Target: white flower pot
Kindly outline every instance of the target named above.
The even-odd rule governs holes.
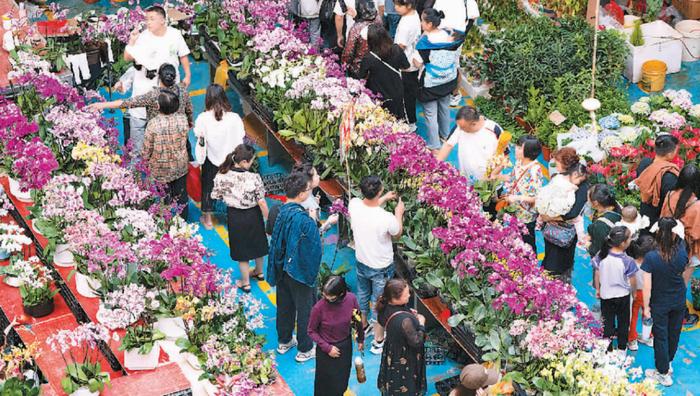
[[[94,392],[90,392],[88,387],[81,387],[76,391],[70,394],[70,396],[97,396],[99,395],[99,391]]]
[[[75,263],[74,262],[74,257],[67,244],[57,244],[55,250],[53,258],[55,264],[60,267],[73,267]]]
[[[150,353],[145,355],[139,354],[138,349],[132,349],[125,351],[124,360],[124,368],[131,370],[150,370],[157,367],[160,353],[160,346],[158,342],[156,342]]]
[[[12,178],[8,178],[9,180],[10,193],[16,198],[21,201],[26,202],[31,202],[31,195],[30,191],[24,192],[20,190],[20,185],[18,181]]]
[[[198,359],[194,354],[188,352],[182,353],[180,353],[184,355],[185,359],[190,366],[194,369],[197,370],[201,370],[201,364],[200,364]]]
[[[186,333],[184,321],[181,317],[169,317],[165,318],[159,318],[155,324],[154,328],[160,331],[165,335],[168,340],[176,340],[180,338],[186,337],[187,333]]]
[[[97,280],[93,278],[84,275],[79,272],[75,273],[76,288],[79,294],[85,297],[92,298],[96,298],[100,296],[94,292],[97,290],[101,287],[101,283]]]
[[[4,276],[4,278],[3,280],[6,285],[17,288],[20,286],[20,282],[18,278],[14,276]]]
[[[200,382],[200,383],[206,394],[206,395],[211,396],[216,396],[220,394],[217,386],[211,383],[212,382],[208,380],[204,380]]]

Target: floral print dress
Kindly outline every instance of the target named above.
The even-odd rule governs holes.
[[[510,174],[510,178],[504,185],[504,195],[511,195],[531,197],[536,197],[540,191],[544,184],[545,179],[540,165],[536,160],[526,165],[518,161]],[[538,214],[533,205],[525,203],[519,202],[514,205],[516,208],[515,216],[525,224],[536,221]]]
[[[427,389],[426,374],[426,364],[424,352],[424,344],[426,336],[424,327],[420,325],[416,316],[411,313],[408,307],[388,305],[384,311],[379,315],[379,321],[386,329],[386,333],[377,385],[383,396],[392,396],[396,395],[417,396],[424,395]]]

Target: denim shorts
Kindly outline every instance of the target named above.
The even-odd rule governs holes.
[[[367,318],[371,317],[370,308],[370,301],[373,307],[377,299],[382,293],[387,281],[394,277],[394,263],[382,269],[375,269],[367,266],[357,261],[358,300],[361,312],[365,314]]]

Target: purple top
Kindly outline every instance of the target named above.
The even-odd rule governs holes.
[[[310,337],[324,353],[328,354],[331,350],[331,346],[350,337],[352,325],[352,315],[354,310],[359,310],[359,305],[356,297],[353,293],[348,292],[342,302],[334,303],[330,303],[324,299],[319,300],[312,309],[309,320],[308,331]],[[364,331],[358,331],[358,342],[364,342]]]

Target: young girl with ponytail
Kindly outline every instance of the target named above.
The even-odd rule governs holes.
[[[636,282],[635,275],[638,270],[635,260],[624,253],[631,241],[631,234],[628,228],[623,226],[617,226],[612,228],[598,254],[592,261],[595,272],[595,282],[596,294],[601,300],[601,312],[604,328],[604,337],[611,339],[608,351],[613,351],[612,337],[616,335],[618,342],[617,348],[622,351],[626,351],[627,347],[630,318],[630,299],[631,291],[636,289]]]

